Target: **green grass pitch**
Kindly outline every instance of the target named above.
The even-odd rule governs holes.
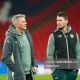
[[[53,80],[51,75],[34,75],[34,80]],[[0,74],[0,80],[7,80],[7,76],[3,74]],[[80,76],[78,76],[76,80],[80,80]]]

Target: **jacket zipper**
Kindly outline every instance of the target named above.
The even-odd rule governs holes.
[[[68,42],[66,35],[65,37],[66,41],[67,51],[67,57],[69,61],[69,53]]]
[[[69,52],[68,43],[67,36],[65,36],[66,41],[67,51],[67,55],[68,61],[67,59],[68,63],[67,61],[68,65],[68,69],[70,69],[70,66],[68,62],[69,62]]]

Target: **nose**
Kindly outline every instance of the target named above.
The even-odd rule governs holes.
[[[27,22],[24,23],[27,24]]]
[[[61,21],[57,21],[57,24],[61,23],[59,22]]]

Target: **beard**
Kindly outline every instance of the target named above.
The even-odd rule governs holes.
[[[62,30],[65,28],[63,27],[57,29]]]

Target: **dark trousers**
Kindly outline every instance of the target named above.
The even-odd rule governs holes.
[[[31,74],[26,74],[26,80],[33,80],[32,74],[30,73]]]
[[[53,79],[56,80],[76,80],[78,72],[78,70],[68,70],[60,69],[56,69],[52,74]]]

